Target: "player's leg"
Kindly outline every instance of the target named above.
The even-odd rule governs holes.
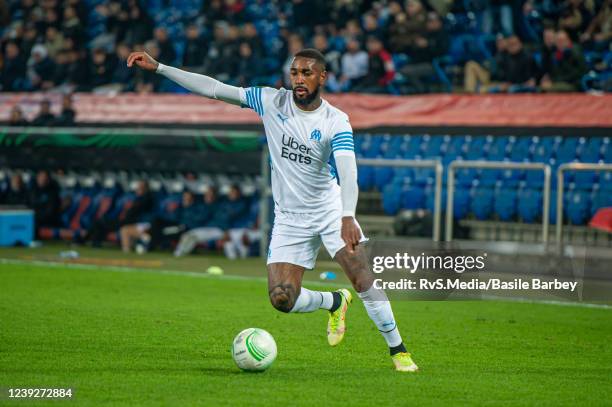
[[[339,298],[336,299],[337,293],[316,291],[310,290],[301,286],[305,267],[290,263],[281,262],[268,264],[268,289],[270,301],[274,308],[282,312],[289,313],[304,313],[313,312],[319,309],[324,309],[329,310],[339,306]]]
[[[374,278],[363,246],[359,245],[351,254],[345,247],[336,252],[334,259],[339,263],[360,297],[369,316],[375,324],[387,343],[391,355],[397,370],[404,371],[414,371],[418,369],[410,357],[404,345],[396,323],[390,303],[384,291],[375,288],[373,284]]]
[[[120,237],[121,247],[123,252],[126,253],[130,252],[133,243],[139,236],[139,229],[137,224],[129,224],[121,227],[119,231]]]
[[[313,269],[321,243],[320,237],[312,230],[310,220],[307,216],[302,216],[283,214],[278,214],[275,220],[268,252],[267,262],[270,300],[275,308],[281,311],[299,313],[312,312],[318,309],[335,310],[341,305],[340,296],[336,293],[314,291],[301,287],[302,278],[305,269]]]
[[[194,250],[198,243],[203,243],[223,237],[224,233],[220,228],[212,227],[201,227],[192,229],[182,234],[178,244],[173,254],[177,257],[183,256],[190,253]]]

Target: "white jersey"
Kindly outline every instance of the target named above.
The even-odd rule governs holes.
[[[312,213],[331,208],[342,208],[340,188],[337,182],[332,155],[354,155],[353,135],[347,114],[334,107],[324,100],[316,110],[309,112],[299,109],[293,99],[292,91],[285,89],[277,89],[266,87],[253,87],[240,90],[242,107],[249,107],[256,111],[263,120],[270,156],[272,191],[275,204],[275,211],[297,213]]]

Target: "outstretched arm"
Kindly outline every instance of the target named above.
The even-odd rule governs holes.
[[[209,98],[220,100],[237,105],[241,105],[241,97],[240,88],[225,84],[213,78],[206,76],[185,71],[172,67],[161,64],[145,52],[133,52],[128,56],[127,63],[128,68],[135,65],[142,69],[156,72],[179,84],[190,91]]]

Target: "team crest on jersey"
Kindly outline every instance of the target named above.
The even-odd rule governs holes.
[[[310,136],[310,140],[314,140],[318,142],[322,141],[321,140],[321,133],[319,129],[314,129],[316,130],[313,130]]]

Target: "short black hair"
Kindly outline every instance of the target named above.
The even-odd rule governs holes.
[[[321,66],[322,70],[325,70],[326,66],[326,62],[325,58],[322,53],[318,50],[313,48],[305,48],[307,49],[303,49],[295,54],[294,57],[301,57],[306,58],[313,59]]]

